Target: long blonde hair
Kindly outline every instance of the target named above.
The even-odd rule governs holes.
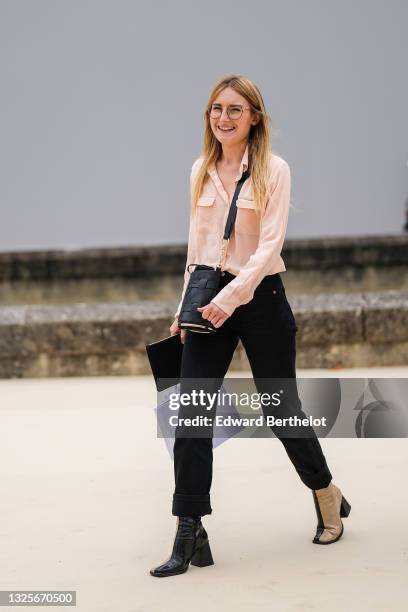
[[[204,142],[201,156],[203,160],[192,184],[191,195],[192,210],[195,212],[198,200],[201,194],[206,177],[208,168],[219,160],[222,154],[222,146],[215,136],[211,128],[208,110],[221,91],[228,87],[233,89],[247,100],[253,111],[259,113],[260,119],[256,125],[252,125],[248,137],[248,168],[250,172],[254,197],[255,210],[259,213],[263,211],[268,199],[270,186],[270,161],[271,155],[270,130],[269,125],[270,119],[267,113],[262,96],[257,86],[248,78],[242,75],[229,74],[217,81],[209,96],[204,116]]]

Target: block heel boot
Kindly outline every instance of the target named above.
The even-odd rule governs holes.
[[[325,545],[333,543],[339,540],[343,534],[344,528],[341,518],[347,518],[350,512],[351,507],[339,488],[331,482],[329,486],[318,490],[312,490],[314,503],[318,521],[316,533],[312,543]]]
[[[188,569],[190,563],[198,567],[206,567],[214,564],[207,533],[202,524],[200,517],[183,516],[185,517],[178,517],[178,523],[171,557],[155,568],[150,570],[151,575],[157,577],[165,577],[185,573]]]

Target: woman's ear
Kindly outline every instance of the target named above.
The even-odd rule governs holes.
[[[252,117],[251,125],[257,125],[259,123],[260,119],[260,115],[257,113],[256,112],[253,118]]]

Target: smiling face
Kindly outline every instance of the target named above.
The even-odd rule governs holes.
[[[210,116],[210,125],[214,135],[219,142],[223,145],[232,146],[248,138],[251,126],[257,124],[260,118],[256,113],[252,111],[248,102],[243,96],[230,87],[227,87],[220,92],[212,102],[212,109],[221,108],[222,112],[221,116],[215,117]],[[234,111],[238,116],[242,107],[243,109],[242,115],[237,119],[229,117],[227,113],[227,106],[230,110],[230,114],[234,117]]]

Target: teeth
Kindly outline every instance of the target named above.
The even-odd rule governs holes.
[[[219,127],[220,130],[225,131],[231,131],[235,128],[223,128]]]

